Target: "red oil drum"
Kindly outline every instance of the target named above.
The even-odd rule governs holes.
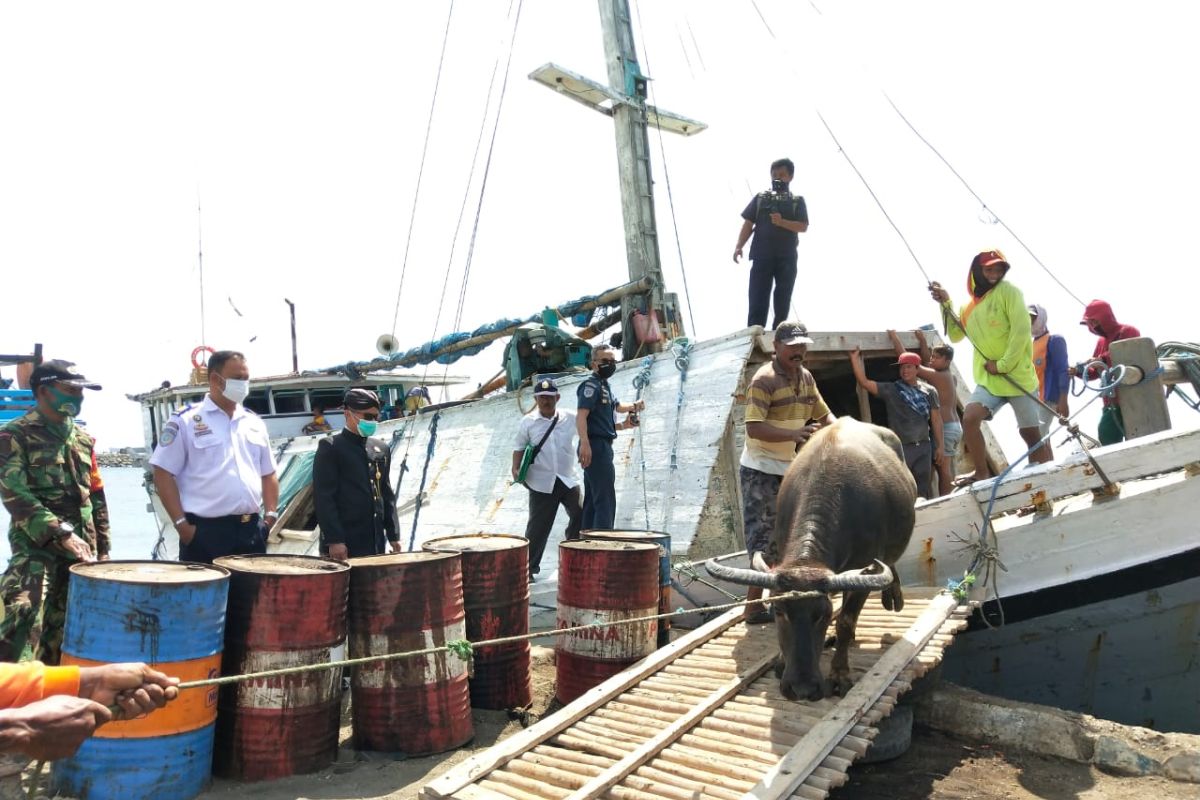
[[[660,569],[660,590],[659,613],[666,614],[672,612],[671,579],[671,539],[669,534],[664,532],[633,530],[587,530],[581,532],[581,538],[603,541],[641,542],[653,544],[659,547]],[[658,621],[657,646],[662,647],[670,642],[671,619],[665,618]]]
[[[351,559],[348,648],[351,659],[441,647],[466,637],[462,584],[461,557],[456,553],[413,552]],[[398,752],[415,756],[442,752],[458,747],[473,738],[467,662],[447,651],[434,654],[371,663],[353,668],[351,684],[355,746],[359,750]]]
[[[214,563],[229,570],[231,576],[226,622],[226,639],[222,672],[231,675],[330,663],[331,649],[345,642],[350,566],[328,558],[286,555],[241,555],[218,558]],[[226,685],[221,688],[217,720],[214,773],[244,781],[268,780],[322,770],[335,760],[338,746],[341,700],[341,669],[325,669]]]
[[[463,593],[466,618],[466,638],[473,642],[527,634],[529,630],[529,590],[528,541],[522,536],[481,534],[444,537],[426,541],[422,546],[425,551],[455,551],[461,554]],[[469,682],[472,708],[509,709],[527,707],[532,701],[530,670],[530,642],[524,641],[474,649],[473,673]]]
[[[654,615],[659,606],[659,547],[653,544],[583,540],[562,542],[559,548],[558,608],[556,627],[562,629]],[[594,627],[556,637],[557,699],[567,703],[652,652],[656,646],[657,623],[651,620],[643,623]]]

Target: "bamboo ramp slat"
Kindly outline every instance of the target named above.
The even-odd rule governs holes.
[[[935,667],[972,610],[946,593],[907,587],[903,614],[887,613],[873,594],[862,614],[850,658],[854,686],[843,696],[808,702],[789,701],[781,695],[772,669],[778,648],[774,625],[745,626],[736,608],[655,652],[533,726],[476,755],[421,788],[425,800],[580,800],[603,797],[618,800],[723,800],[785,798],[820,800],[846,781],[851,763],[867,753],[881,723],[916,679]],[[823,672],[828,676],[831,648],[822,657]]]

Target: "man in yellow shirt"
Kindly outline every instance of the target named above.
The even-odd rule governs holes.
[[[974,347],[973,376],[976,386],[963,412],[963,440],[973,463],[973,472],[955,478],[955,486],[961,486],[990,477],[981,426],[1006,404],[1012,405],[1021,437],[1031,448],[1041,440],[1037,377],[1034,365],[1029,311],[1020,289],[1004,278],[1011,267],[999,249],[976,254],[969,269],[967,284],[971,297],[955,317],[948,292],[937,281],[930,284],[931,297],[940,304],[947,333],[953,343],[968,337]],[[1030,455],[1030,462],[1041,463],[1052,459],[1049,447],[1043,445]]]
[[[832,423],[834,419],[821,395],[811,374],[803,365],[808,346],[812,341],[803,322],[785,321],[774,332],[774,358],[755,373],[747,392],[745,445],[740,460],[739,475],[742,493],[745,542],[748,555],[760,554],[772,566],[779,555],[770,552],[770,544],[775,525],[777,496],[782,478],[798,451],[819,427]],[[746,606],[746,619],[753,623],[772,621],[759,603]],[[762,596],[762,588],[749,587],[746,600],[759,600]]]

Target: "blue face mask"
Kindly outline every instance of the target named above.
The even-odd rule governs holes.
[[[359,418],[357,424],[359,434],[364,437],[371,437],[376,433],[379,423],[375,420],[369,420]]]

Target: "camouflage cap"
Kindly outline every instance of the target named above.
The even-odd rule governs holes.
[[[58,382],[73,386],[95,390],[103,388],[98,384],[88,381],[85,376],[71,368],[75,366],[74,362],[57,359],[46,361],[35,367],[30,376],[29,381],[30,388],[34,390],[45,384]]]

